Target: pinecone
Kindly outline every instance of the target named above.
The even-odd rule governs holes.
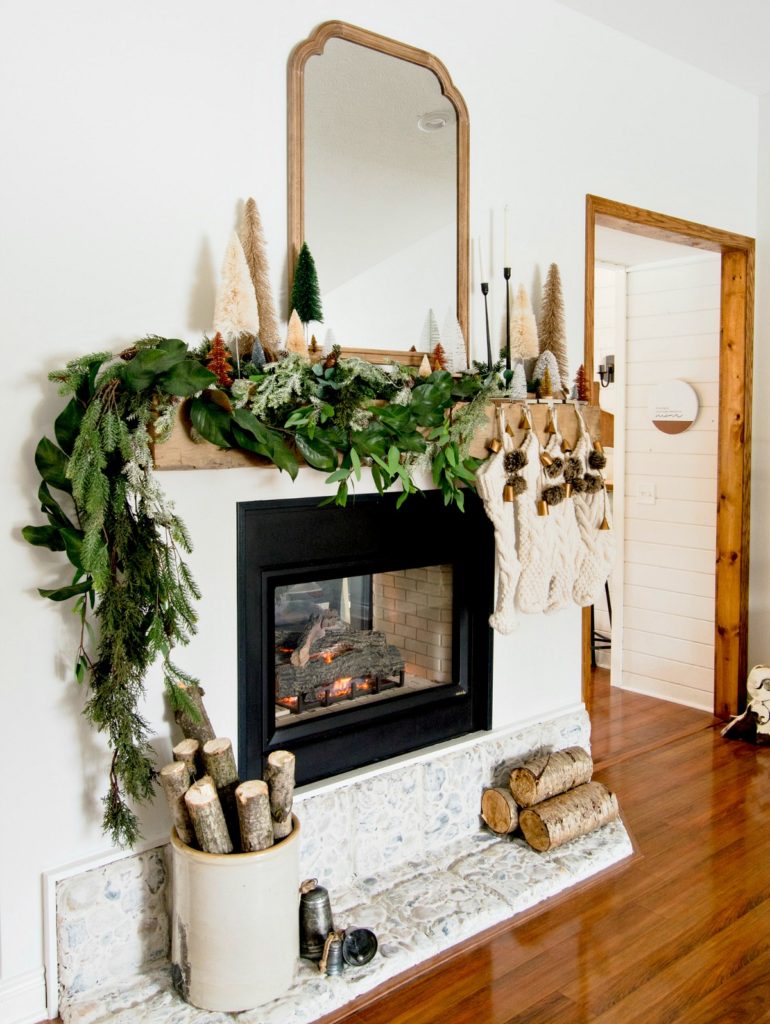
[[[138,351],[137,346],[131,346],[121,351],[119,355],[121,359],[127,362],[133,359],[137,355]]]

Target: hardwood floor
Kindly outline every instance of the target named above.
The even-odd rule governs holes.
[[[335,1020],[340,1024],[664,1024],[762,1024],[770,1021],[770,749],[722,739],[715,721],[709,714],[617,690],[610,694],[606,678],[598,676],[593,697],[594,747],[598,777],[617,792],[624,819],[638,847],[639,856],[574,893],[544,906],[527,921],[505,925],[392,992]]]

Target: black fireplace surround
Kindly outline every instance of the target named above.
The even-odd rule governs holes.
[[[445,506],[438,490],[410,498],[399,510],[395,506],[397,495],[367,495],[354,498],[345,508],[319,506],[317,499],[246,502],[237,505],[238,569],[239,713],[239,772],[242,778],[262,777],[267,755],[274,749],[290,749],[297,757],[297,784],[307,783],[491,726],[491,670],[492,638],[488,622],[493,600],[493,533],[480,501],[469,491],[464,512]],[[279,729],[275,725],[275,588],[298,582],[360,576],[435,565],[452,565],[452,682],[378,701],[358,701],[311,720],[283,720]]]

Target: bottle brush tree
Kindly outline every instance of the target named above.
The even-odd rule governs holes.
[[[243,248],[236,232],[232,232],[223,262],[220,281],[216,296],[214,319],[214,328],[233,348],[239,370],[241,353],[248,357],[254,338],[258,333],[260,325],[256,297]]]
[[[537,358],[539,351],[538,335],[536,322],[527,291],[523,285],[519,285],[512,304],[510,326],[510,336],[511,360],[533,358]]]
[[[323,316],[319,285],[315,263],[307,243],[303,243],[296,264],[291,295],[291,307],[298,315],[304,325],[311,321],[322,322]]]
[[[433,349],[431,353],[431,366],[434,371],[447,369],[447,361],[444,349],[440,342],[438,342]]]
[[[548,365],[545,365],[539,388],[539,397],[542,398],[552,397],[553,393],[553,390],[550,371]]]
[[[213,340],[206,362],[206,366],[209,371],[216,374],[218,385],[223,388],[229,388],[233,382],[231,357],[220,332],[217,332]]]
[[[574,380],[575,388],[575,397],[578,401],[589,402],[589,387],[584,364],[580,363]]]
[[[270,281],[270,271],[263,229],[257,205],[253,198],[249,198],[246,203],[239,234],[256,297],[259,321],[259,331],[260,343],[268,361],[275,361],[280,345],[280,338],[272,287]]]
[[[540,352],[552,352],[556,360],[560,381],[569,381],[569,372],[566,345],[565,313],[560,274],[558,266],[553,262],[549,268],[543,288],[539,332]]]

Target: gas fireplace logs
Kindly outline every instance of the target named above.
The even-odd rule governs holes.
[[[203,851],[216,854],[228,854],[233,852],[233,844],[229,833],[220,801],[213,781],[208,775],[189,786],[184,798],[194,827],[197,843]]]
[[[272,816],[273,832],[276,839],[284,838],[292,831],[292,821],[291,814],[292,810],[295,774],[295,756],[288,751],[281,750],[272,752],[268,756],[265,775],[269,787],[270,807]]]
[[[215,738],[215,734],[202,699],[205,691],[200,686],[178,683],[177,688],[181,690],[196,710],[196,717],[183,710],[175,710],[174,717],[176,722],[185,737],[196,739],[203,745],[208,741]]]
[[[485,822],[492,831],[500,835],[509,834],[517,828],[519,818],[517,805],[510,791],[503,788],[492,788],[484,791],[482,798],[481,813]]]
[[[542,852],[557,848],[570,840],[585,835],[617,818],[620,811],[616,796],[600,783],[591,780],[593,765],[590,754],[581,747],[571,747],[531,759],[512,769],[510,776],[510,792],[504,788],[490,788],[483,791],[481,807],[482,818],[491,830],[500,835],[509,835],[518,827],[532,849]]]
[[[528,807],[580,785],[591,780],[593,769],[592,757],[581,747],[571,747],[560,751],[556,751],[528,761],[513,770],[510,777],[510,790],[519,807]]]
[[[243,852],[251,852],[268,848],[273,845],[274,839],[268,785],[263,780],[252,780],[240,784],[235,791],[235,798],[240,826],[241,843]]]
[[[616,819],[620,813],[616,796],[601,783],[594,781],[580,785],[575,788],[522,811],[520,815],[520,826],[525,838],[531,847],[541,852],[557,848],[570,840],[584,835]]]
[[[188,845],[195,845],[195,833],[185,800],[185,795],[189,787],[191,779],[187,764],[182,761],[175,761],[164,766],[159,773],[160,782],[167,800],[173,823],[179,838]]]

